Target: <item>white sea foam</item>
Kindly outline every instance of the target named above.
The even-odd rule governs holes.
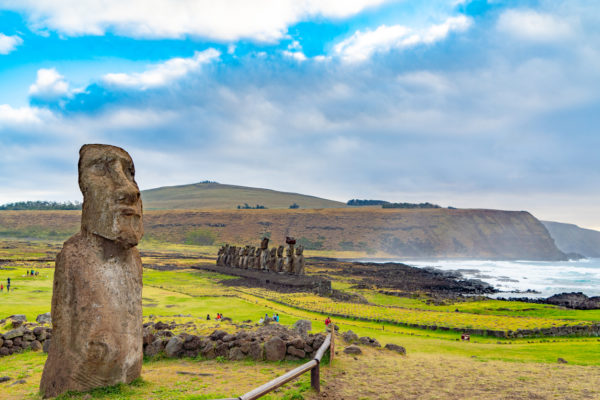
[[[495,297],[545,297],[564,292],[582,292],[589,296],[600,296],[600,258],[575,261],[551,262],[525,261],[458,260],[440,260],[432,261],[396,260],[398,262],[417,267],[432,267],[447,271],[459,271],[466,278],[479,279],[490,284],[503,292],[523,292],[529,289],[541,294],[523,293],[499,293]]]

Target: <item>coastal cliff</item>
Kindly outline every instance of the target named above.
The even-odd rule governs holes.
[[[262,236],[269,236],[275,244],[282,244],[285,236],[293,236],[309,250],[349,250],[362,251],[368,254],[384,253],[397,258],[445,258],[549,260],[563,260],[567,257],[556,246],[548,231],[541,222],[527,212],[475,209],[441,209],[407,210],[368,208],[357,209],[265,210],[188,210],[146,211],[144,217],[146,237],[155,240],[176,243],[203,244],[258,244]],[[6,211],[0,213],[0,236],[60,239],[62,235],[67,236],[78,228],[80,211]]]

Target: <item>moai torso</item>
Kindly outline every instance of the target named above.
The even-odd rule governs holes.
[[[284,246],[279,246],[277,249],[277,272],[284,272],[284,257],[283,259]]]
[[[268,270],[272,272],[276,272],[277,258],[277,250],[275,247],[270,249],[270,252],[268,260]]]
[[[79,172],[79,184],[84,198],[80,232],[66,241],[56,259],[51,310],[53,327],[52,338],[39,389],[44,398],[56,396],[67,391],[85,391],[98,387],[128,383],[140,376],[143,356],[142,297],[142,262],[136,246],[143,234],[141,197],[134,176],[133,163],[128,153],[117,147],[105,145],[85,145],[80,149]]]
[[[262,249],[258,248],[257,248],[255,253],[254,268],[255,269],[259,270],[260,269],[260,265],[262,254]]]
[[[296,254],[293,261],[294,265],[293,270],[295,275],[304,275],[305,266],[305,262],[303,254],[303,250],[304,250],[302,245],[299,245],[296,249]]]
[[[293,264],[293,260],[294,246],[291,244],[289,244],[287,249],[286,250],[286,256],[284,260],[284,272],[291,274],[293,273],[293,269],[294,265]]]
[[[218,251],[216,263],[216,265],[220,266],[222,265],[223,257],[223,256],[225,252],[225,246],[221,246]]]
[[[237,249],[236,256],[236,260],[235,267],[238,268],[242,268],[243,262],[243,247],[242,249],[241,247]]]

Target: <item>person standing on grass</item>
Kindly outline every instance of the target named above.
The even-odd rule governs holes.
[[[326,328],[329,327],[329,326],[331,323],[332,322],[330,317],[328,316],[325,321]]]
[[[207,314],[206,320],[211,320],[210,315],[211,314]]]
[[[0,284],[0,292],[3,292],[4,287],[3,284]]]

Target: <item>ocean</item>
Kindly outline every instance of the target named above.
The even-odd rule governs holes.
[[[582,292],[589,296],[600,296],[600,257],[575,261],[550,262],[532,261],[502,261],[480,260],[438,260],[434,261],[412,260],[386,260],[386,262],[393,261],[417,267],[432,267],[447,271],[458,271],[466,278],[479,279],[502,291],[489,297],[527,297],[532,298],[545,297],[564,292]],[[522,293],[528,290],[533,290],[540,293]],[[375,262],[383,262],[381,259]]]

